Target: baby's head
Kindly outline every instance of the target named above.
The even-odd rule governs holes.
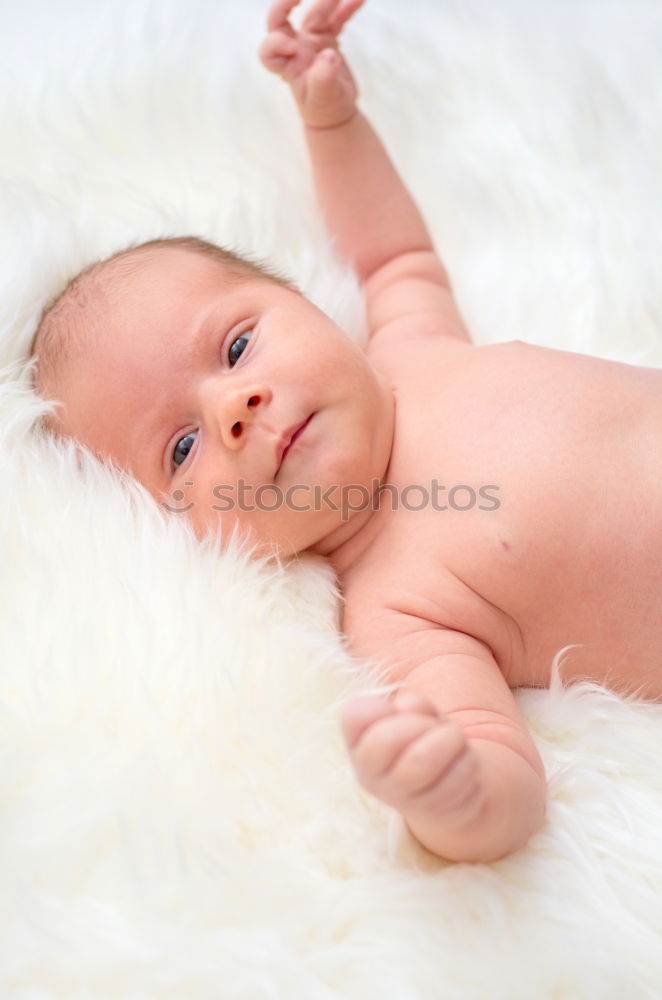
[[[140,481],[159,502],[190,517],[198,536],[238,523],[255,541],[289,554],[307,549],[330,553],[369,516],[368,505],[349,518],[348,509],[360,505],[346,497],[371,494],[387,468],[393,439],[392,395],[356,345],[292,285],[266,269],[195,238],[148,242],[94,265],[75,278],[43,315],[33,346],[36,363],[35,387],[41,396],[61,403],[46,424],[54,434],[74,437],[101,458],[109,458]]]

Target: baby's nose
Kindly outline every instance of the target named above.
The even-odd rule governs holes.
[[[241,388],[237,387],[230,390],[225,386],[221,387],[220,392],[212,404],[219,431],[224,444],[229,448],[236,449],[243,446],[248,428],[268,403],[271,397],[271,393],[266,386],[254,384]]]
[[[262,398],[258,392],[249,396],[245,402],[245,406],[240,404],[235,415],[239,417],[230,427],[230,433],[233,439],[237,439],[241,437],[244,432],[246,423],[254,416],[255,409],[261,404]],[[247,414],[246,411],[252,411]]]

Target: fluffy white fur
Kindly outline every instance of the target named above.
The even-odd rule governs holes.
[[[39,407],[13,367],[2,385],[0,621],[0,996],[5,1000],[261,1000],[265,998],[420,1000],[638,1000],[662,996],[662,781],[660,774],[662,707],[629,702],[591,685],[519,693],[549,771],[548,822],[524,852],[492,865],[445,865],[411,843],[395,814],[362,792],[353,779],[337,724],[342,698],[380,679],[349,658],[336,631],[338,600],[333,579],[321,561],[304,557],[292,571],[255,564],[236,543],[222,556],[196,545],[184,525],[160,512],[140,489],[68,446],[55,446],[30,430]],[[477,342],[517,338],[643,364],[659,364],[662,356],[661,7],[639,0],[500,0],[369,0],[347,34],[346,46],[360,81],[363,101],[428,218]],[[44,302],[83,265],[133,241],[192,232],[272,260],[357,337],[363,335],[361,302],[353,276],[335,259],[315,211],[298,122],[286,89],[256,61],[267,0],[94,0],[25,1],[3,11],[0,125],[0,364],[22,360]]]

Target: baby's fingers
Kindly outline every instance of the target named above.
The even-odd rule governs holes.
[[[279,73],[290,59],[296,54],[298,46],[295,39],[278,31],[269,34],[262,43],[259,49],[259,57],[266,68],[273,72]]]
[[[288,18],[292,10],[301,0],[275,0],[270,7],[267,20],[267,28],[269,32],[286,29],[292,31]]]
[[[390,697],[368,694],[357,695],[347,701],[343,707],[342,716],[342,726],[345,738],[350,749],[357,744],[369,726],[383,718],[394,716],[402,712],[417,713],[430,716],[437,721],[439,715],[428,700],[414,691],[399,688]]]
[[[392,792],[411,806],[425,807],[432,796],[443,800],[443,807],[447,809],[454,808],[466,785],[467,767],[473,767],[473,755],[469,754],[466,738],[459,728],[449,724],[441,723],[426,730],[400,754],[387,775]]]
[[[313,6],[304,19],[302,25],[303,30],[313,33],[330,33],[337,37],[344,25],[359,8],[365,0],[345,0],[344,4],[336,0],[319,0]]]
[[[369,726],[362,736],[350,751],[352,762],[358,778],[368,790],[383,797],[382,783],[384,779],[388,780],[390,770],[404,753],[428,730],[436,725],[435,720],[430,716],[408,713],[385,717]]]
[[[346,702],[342,711],[342,727],[346,742],[351,750],[358,742],[368,727],[378,720],[393,714],[393,709],[388,700],[383,697],[372,695],[359,695]]]
[[[345,24],[356,12],[363,4],[366,0],[346,0],[336,12],[329,22],[329,30],[337,37]]]

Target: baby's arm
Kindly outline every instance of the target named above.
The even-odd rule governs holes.
[[[427,848],[445,859],[463,861],[491,861],[522,847],[543,821],[546,801],[546,785],[543,765],[511,692],[491,652],[484,643],[464,633],[424,623],[417,619],[403,626],[410,616],[392,613],[393,629],[381,618],[378,644],[364,641],[359,651],[369,656],[388,648],[390,657],[408,665],[393,676],[404,685],[390,698],[361,697],[351,700],[344,708],[343,727],[357,777],[368,791],[400,811],[414,836]]]
[[[362,4],[364,0],[319,0],[311,7],[298,31],[291,26],[287,17],[300,0],[276,0],[269,11],[268,34],[259,52],[265,66],[283,77],[290,85],[302,118],[320,207],[341,254],[351,263],[363,285],[371,333],[391,323],[417,314],[438,322],[438,329],[467,341],[469,337],[454,303],[448,279],[422,217],[371,125],[356,107],[357,89],[353,76],[337,46],[337,38],[344,24]]]

